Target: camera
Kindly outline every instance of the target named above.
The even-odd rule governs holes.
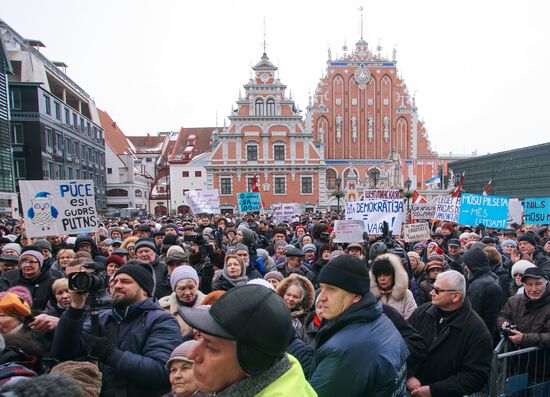
[[[82,267],[93,270],[93,272],[86,272],[88,271],[74,273],[68,276],[68,287],[72,290],[84,293],[93,293],[98,292],[107,287],[106,278],[100,273],[103,269],[102,265],[92,262],[83,264]]]
[[[507,326],[501,329],[501,335],[506,338],[508,338],[511,334],[511,332],[509,331],[517,329],[517,326],[514,324],[508,324]]]

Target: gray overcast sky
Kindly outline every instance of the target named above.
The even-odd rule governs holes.
[[[333,56],[341,54],[344,41],[351,49],[360,36],[359,6],[364,5],[365,37],[374,52],[380,38],[384,54],[390,55],[396,43],[398,68],[411,93],[415,93],[420,117],[425,120],[432,148],[440,153],[468,153],[476,150],[481,154],[548,142],[550,134],[544,117],[550,91],[550,25],[547,21],[550,10],[549,1],[467,0],[456,1],[438,0],[414,1],[407,0],[335,1],[316,0],[238,1],[182,1],[102,0],[86,1],[0,0],[0,16],[22,36],[41,40],[47,47],[41,50],[49,59],[67,62],[69,76],[95,98],[96,105],[110,114],[126,134],[134,135],[216,124],[216,111],[220,126],[237,98],[239,89],[248,81],[250,66],[258,61],[263,49],[263,17],[266,21],[268,57],[280,67],[280,78],[290,89],[300,108],[306,110],[309,91],[313,92],[326,67],[327,47],[331,46]]]

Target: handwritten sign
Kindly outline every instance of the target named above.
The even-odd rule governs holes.
[[[242,192],[237,194],[237,198],[239,207],[239,210],[241,213],[261,211],[261,201],[259,192]]]
[[[363,242],[363,234],[365,230],[365,226],[364,221],[360,220],[336,220],[334,223],[335,238],[332,240],[337,243],[342,243]]]
[[[203,190],[192,190],[185,192],[185,196],[193,213],[196,214],[206,213],[209,214],[220,214],[220,208],[219,193],[218,189],[205,189]]]
[[[524,201],[525,215],[524,222],[527,224],[543,224],[550,223],[550,198],[526,198]]]
[[[96,210],[93,180],[51,180],[41,181],[19,181],[20,193],[26,228],[27,237],[41,237],[53,235],[75,234],[95,232],[99,223]]]
[[[411,212],[412,219],[419,220],[430,220],[435,218],[435,211],[436,207],[435,204],[421,203],[417,203],[412,205]]]
[[[277,224],[290,221],[295,216],[297,212],[296,208],[296,204],[292,203],[279,203],[277,204],[272,204],[272,215],[275,222]]]
[[[493,228],[507,228],[509,197],[501,196],[489,196],[463,193],[461,197],[459,223],[472,226],[482,224],[486,227]]]
[[[382,225],[385,220],[388,224],[390,229],[395,236],[401,234],[401,226],[405,221],[406,216],[404,210],[404,204],[402,199],[397,200],[373,200],[349,202],[345,202],[345,219],[350,220],[363,220],[365,224],[365,232],[372,234],[382,234]]]
[[[400,193],[398,189],[365,189],[363,198],[364,200],[381,199],[400,199]]]
[[[403,233],[405,242],[415,242],[427,240],[431,237],[429,224],[426,221],[421,223],[407,224],[403,225]]]
[[[450,195],[439,195],[435,204],[435,210],[434,219],[439,219],[445,221],[458,222],[460,211],[460,205],[461,201],[460,197],[453,197]]]

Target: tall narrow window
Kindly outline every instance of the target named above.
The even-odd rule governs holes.
[[[25,160],[26,159],[15,159],[14,162],[14,168],[15,178],[24,178],[26,177]]]
[[[232,178],[230,177],[224,177],[220,178],[220,194],[225,195],[231,195],[232,193],[232,189],[231,182]]]
[[[274,160],[277,161],[284,161],[285,159],[285,145],[274,145]]]
[[[286,194],[286,178],[284,177],[274,177],[274,194]]]
[[[271,98],[266,101],[266,110],[267,116],[275,116],[275,100]]]
[[[258,146],[254,144],[251,144],[246,146],[247,151],[247,161],[257,161],[258,159]]]
[[[313,178],[310,176],[305,176],[301,178],[301,193],[304,194],[312,194],[313,192]]]
[[[13,123],[15,124],[11,124],[11,128],[12,134],[11,133],[12,143],[15,144],[24,144],[23,125],[21,124],[17,124]]]
[[[258,98],[255,102],[255,115],[258,116],[263,116],[264,114],[264,104],[263,100]]]
[[[21,94],[21,90],[18,88],[11,88],[10,91],[10,105],[11,109],[16,110],[21,110],[22,108]]]
[[[46,114],[51,115],[51,106],[50,97],[48,95],[44,95],[45,107]]]

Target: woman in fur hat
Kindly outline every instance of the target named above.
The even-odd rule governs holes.
[[[409,282],[407,273],[399,257],[395,254],[388,253],[377,256],[373,263],[370,272],[370,290],[374,296],[384,304],[391,306],[397,310],[407,320],[413,313],[417,306],[412,293],[408,288]]]
[[[284,300],[291,312],[293,319],[293,324],[296,329],[300,328],[309,310],[313,306],[315,295],[315,291],[312,283],[306,278],[306,277],[293,273],[286,278],[277,286],[276,291]]]

